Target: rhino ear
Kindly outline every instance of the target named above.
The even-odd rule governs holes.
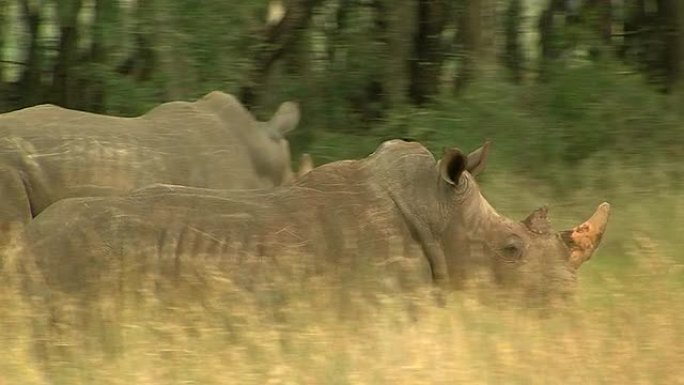
[[[313,159],[309,153],[302,153],[300,157],[298,173],[297,171],[297,177],[301,177],[311,171],[314,167]]]
[[[461,174],[466,170],[466,166],[468,162],[468,157],[457,148],[452,148],[445,150],[445,153],[438,165],[440,171],[440,175],[443,180],[452,185],[457,185],[460,179]]]
[[[485,169],[490,147],[490,141],[486,141],[481,147],[475,150],[468,155],[467,160],[467,164],[466,169],[474,176],[478,175]]]
[[[269,128],[271,132],[282,137],[296,128],[300,120],[300,111],[299,104],[294,101],[286,101],[280,105],[277,111],[268,123]]]

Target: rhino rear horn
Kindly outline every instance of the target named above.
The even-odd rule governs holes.
[[[548,206],[544,206],[532,212],[523,222],[527,228],[531,231],[535,233],[542,234],[551,232],[551,226],[548,217]]]
[[[571,252],[569,260],[570,264],[575,268],[579,268],[583,263],[590,259],[598,247],[605,231],[610,212],[610,204],[606,202],[600,204],[592,216],[585,222],[571,230],[561,232],[562,237]]]
[[[299,104],[294,101],[286,101],[280,105],[278,109],[272,118],[268,123],[269,128],[273,134],[277,134],[278,136],[283,137],[287,134],[292,131],[298,126],[300,119],[300,111]]]

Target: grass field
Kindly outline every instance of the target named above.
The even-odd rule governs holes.
[[[257,295],[240,290],[220,271],[207,267],[199,277],[188,277],[184,285],[151,286],[135,293],[118,293],[89,305],[88,309],[64,298],[53,299],[64,317],[52,324],[47,309],[32,307],[21,294],[21,279],[11,271],[4,272],[0,285],[0,342],[4,359],[0,360],[0,384],[457,384],[684,384],[684,247],[684,189],[669,177],[681,167],[673,163],[630,165],[611,163],[600,157],[578,166],[576,175],[584,175],[573,190],[559,194],[556,188],[492,165],[482,183],[487,197],[502,213],[519,219],[540,204],[549,204],[555,228],[564,228],[585,219],[602,200],[610,200],[614,209],[601,250],[581,269],[577,304],[542,314],[493,300],[492,294],[475,289],[450,294],[444,307],[435,306],[430,294],[419,291],[402,295],[380,294],[372,298],[346,287],[344,304],[339,299],[339,287],[323,280],[303,282],[274,279],[268,295]]]

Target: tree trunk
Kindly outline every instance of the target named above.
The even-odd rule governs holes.
[[[307,41],[307,31],[304,29],[299,29],[294,32],[293,40],[288,50],[282,56],[283,67],[288,75],[299,77],[306,79],[310,78],[310,65],[312,58],[310,54],[309,41]]]
[[[3,60],[5,60],[4,56],[5,48],[5,36],[6,28],[0,27],[0,92],[4,90],[5,80],[4,65]],[[7,0],[0,0],[0,26],[5,26],[8,18],[8,9],[9,9]]]
[[[482,60],[488,60],[495,61],[498,53],[498,49],[499,39],[501,39],[501,33],[500,28],[501,22],[499,19],[498,0],[480,0],[480,38],[478,50],[478,53]],[[507,0],[506,3],[510,3],[512,0]]]
[[[115,0],[95,0],[94,15],[94,19],[92,27],[92,37],[88,61],[91,65],[92,70],[88,79],[81,79],[82,101],[81,106],[88,111],[102,113],[106,112],[106,78],[109,67],[108,52],[110,47],[109,43],[110,39],[106,32],[108,26],[114,25],[117,18],[117,13],[118,2]]]
[[[676,12],[678,20],[677,38],[678,40],[678,59],[677,72],[678,76],[677,81],[678,86],[677,89],[680,95],[680,99],[683,103],[679,105],[684,105],[684,5],[680,2],[676,4]]]
[[[626,12],[623,21],[623,41],[618,53],[621,58],[626,60],[635,59],[641,63],[645,59],[639,54],[635,54],[634,52],[640,53],[640,41],[644,32],[640,30],[646,25],[645,0],[626,0],[625,5]],[[629,8],[628,4],[634,4]]]
[[[678,15],[676,2],[680,0],[658,0],[658,12],[659,18],[662,24],[663,50],[661,61],[663,72],[664,89],[667,93],[673,91],[674,87],[678,83],[680,74],[679,69],[680,62],[678,20]]]
[[[77,84],[73,67],[78,63],[78,17],[81,7],[81,0],[73,0],[65,1],[63,0],[58,2],[59,25],[60,31],[59,49],[53,71],[53,76],[51,92],[51,102],[67,108],[78,108],[78,95]]]
[[[339,0],[337,10],[335,14],[335,26],[326,29],[326,58],[328,64],[333,65],[338,61],[338,51],[337,49],[341,43],[341,33],[347,26],[349,15],[349,10],[352,5],[352,0]]]
[[[360,93],[350,101],[355,111],[359,113],[362,121],[367,122],[375,121],[382,118],[385,112],[389,107],[389,102],[386,87],[391,80],[387,76],[389,69],[393,66],[389,63],[399,61],[389,55],[389,49],[390,42],[389,35],[389,25],[392,13],[397,5],[396,0],[390,5],[387,0],[373,0],[370,4],[373,10],[373,24],[367,44],[371,45],[377,53],[377,61],[368,64],[369,71],[369,75],[364,85],[363,92]]]
[[[417,28],[414,34],[413,55],[410,61],[410,76],[409,95],[412,102],[417,105],[422,105],[438,94],[439,88],[439,83],[444,55],[444,48],[442,42],[442,34],[448,18],[448,8],[445,0],[418,0],[417,9]]]
[[[384,79],[384,88],[388,105],[392,107],[406,103],[409,94],[410,74],[409,60],[413,51],[412,38],[416,29],[416,16],[417,4],[415,0],[381,0],[385,2],[384,8],[388,10],[386,18],[387,27],[385,39],[387,47],[385,62],[385,70],[382,75]]]
[[[462,10],[458,18],[458,31],[456,35],[457,45],[460,49],[459,56],[458,70],[454,80],[454,90],[457,94],[462,92],[473,79],[475,75],[477,59],[479,55],[481,36],[481,0],[464,0],[465,6]]]
[[[43,53],[39,44],[39,29],[42,21],[41,14],[41,4],[32,5],[29,0],[21,0],[22,17],[29,35],[27,59],[19,81],[19,94],[20,100],[18,108],[37,104],[43,101],[43,87],[41,79],[42,75]]]
[[[591,56],[596,58],[603,55],[611,43],[613,33],[612,29],[612,0],[587,0],[581,11],[581,22],[589,28],[594,31],[598,39],[598,43],[591,42],[590,51]]]
[[[255,50],[252,59],[252,66],[239,92],[241,100],[248,108],[259,104],[265,87],[266,80],[275,62],[292,46],[296,43],[299,32],[307,27],[310,20],[313,8],[322,0],[287,0],[285,4],[285,13],[280,22],[266,25],[262,33],[261,42]]]
[[[520,83],[522,79],[523,56],[520,44],[520,24],[522,12],[522,5],[521,0],[511,0],[508,9],[506,10],[505,25],[505,48],[503,54],[503,61],[510,72],[513,82]]]
[[[122,75],[131,77],[139,82],[150,80],[153,75],[158,63],[158,55],[154,49],[153,40],[153,33],[156,22],[154,16],[154,5],[152,0],[137,0],[135,7],[135,32],[132,52],[128,58],[116,68],[116,72]]]
[[[4,54],[5,50],[5,36],[6,28],[0,27],[0,111],[4,111],[9,108],[11,108],[11,99],[9,90],[10,88],[5,78]],[[0,26],[5,26],[8,19],[8,11],[9,9],[7,0],[0,0]]]
[[[599,0],[599,32],[602,39],[605,44],[610,44],[612,37],[613,32],[612,23],[613,12],[612,7],[612,0]]]
[[[550,0],[549,6],[542,11],[538,23],[540,51],[540,61],[539,65],[540,79],[545,80],[547,76],[549,67],[552,65],[553,60],[557,59],[560,54],[560,50],[554,34],[554,18],[556,13],[564,10],[564,0]]]

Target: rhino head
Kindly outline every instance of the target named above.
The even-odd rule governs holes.
[[[250,159],[251,168],[262,181],[261,185],[255,187],[273,187],[292,182],[294,178],[294,173],[291,166],[291,156],[290,147],[287,135],[297,128],[301,117],[300,106],[297,101],[286,101],[281,104],[271,118],[267,121],[257,120],[247,108],[236,98],[232,95],[217,91],[212,91],[196,102],[198,107],[209,111],[213,114],[217,115],[239,140],[243,144]]]
[[[541,296],[545,298],[552,294],[571,295],[576,283],[576,273],[582,264],[591,258],[598,246],[605,230],[610,210],[609,203],[601,203],[592,216],[574,228],[563,231],[554,231],[548,219],[548,210],[545,206],[536,210],[521,222],[498,214],[481,193],[474,177],[484,170],[489,150],[489,142],[482,147],[467,155],[455,148],[449,149],[437,164],[440,188],[445,193],[442,197],[444,225],[440,238],[444,256],[443,277],[454,285],[458,285],[473,271],[481,269],[489,274],[497,285],[522,291],[529,298]],[[433,277],[438,278],[435,274],[433,262]]]

